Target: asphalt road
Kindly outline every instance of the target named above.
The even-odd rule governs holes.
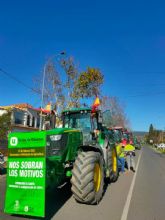
[[[102,200],[98,205],[94,206],[90,206],[76,203],[71,194],[69,186],[67,185],[60,189],[56,190],[52,193],[48,195],[49,198],[47,202],[46,212],[47,216],[44,220],[85,220],[87,219],[94,220],[164,220],[165,218],[165,156],[158,153],[147,147],[144,147],[141,151],[137,151],[136,156],[136,161],[137,169],[135,173],[132,172],[121,174],[117,182],[109,185],[108,186]],[[39,219],[20,216],[13,216],[7,215],[3,213],[4,200],[5,188],[5,176],[0,176],[0,220],[20,220]]]

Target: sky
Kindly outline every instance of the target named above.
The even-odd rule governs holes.
[[[44,65],[48,57],[53,56],[65,50],[67,54],[72,55],[77,63],[80,71],[84,70],[88,66],[99,68],[104,75],[104,84],[102,89],[103,95],[117,96],[125,107],[125,111],[130,121],[132,129],[138,131],[148,131],[151,122],[156,129],[165,129],[165,21],[165,1],[155,1],[147,0],[131,1],[81,0],[44,0],[18,0],[12,1],[12,0],[1,1],[0,12],[0,68],[30,87],[33,85],[33,80],[36,75],[42,73]],[[0,72],[0,106],[16,103],[28,103],[35,106],[40,106],[41,98],[34,95],[30,90],[6,75]]]

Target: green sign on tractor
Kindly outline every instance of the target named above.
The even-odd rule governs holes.
[[[44,217],[45,215],[45,195],[47,189],[57,187],[66,181],[66,179],[70,178],[71,186],[71,190],[76,201],[87,204],[97,204],[102,198],[104,191],[104,184],[106,179],[112,182],[117,180],[118,176],[117,156],[116,153],[115,142],[110,130],[103,126],[103,115],[100,110],[89,108],[77,108],[63,111],[62,116],[63,125],[62,128],[54,128],[50,130],[33,132],[19,133],[11,133],[9,137],[9,150],[7,170],[7,186],[5,206],[5,212],[11,214],[19,214]]]
[[[30,132],[28,133],[11,133],[9,137],[8,157],[7,168],[7,187],[5,207],[5,212],[13,214],[24,214],[36,216],[44,216],[45,212],[45,193],[46,185],[45,187],[46,179],[46,143],[45,132]]]

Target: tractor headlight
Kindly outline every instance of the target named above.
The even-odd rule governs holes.
[[[51,135],[50,137],[51,141],[59,141],[61,139],[62,135]]]

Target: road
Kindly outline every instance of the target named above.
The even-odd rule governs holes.
[[[76,203],[71,194],[69,188],[67,185],[60,189],[54,191],[54,193],[48,196],[49,198],[47,204],[46,210],[47,215],[44,220],[87,220],[85,219],[95,220],[164,220],[165,218],[165,156],[158,153],[146,146],[140,151],[137,151],[136,156],[136,160],[137,168],[136,172],[125,173],[121,175],[116,183],[110,184],[107,188],[103,198],[101,202],[96,206],[90,206]],[[7,215],[3,213],[4,200],[5,186],[5,176],[0,176],[0,195],[2,196],[0,200],[0,220],[19,220],[40,219],[38,218],[32,218],[20,216],[13,216]]]

